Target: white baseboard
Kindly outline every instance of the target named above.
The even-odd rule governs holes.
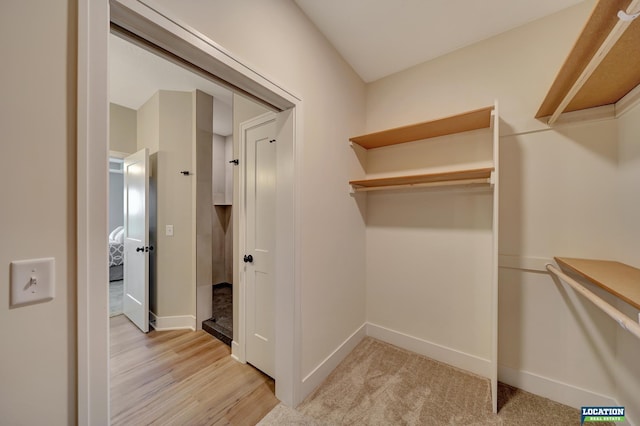
[[[302,380],[302,399],[307,396],[320,385],[366,335],[399,347],[484,377],[489,377],[491,364],[488,360],[418,338],[371,323],[364,323],[310,373]],[[583,406],[619,406],[620,404],[613,398],[552,379],[524,371],[519,371],[503,366],[498,367],[498,377],[500,381],[526,391],[578,409]],[[627,424],[633,425],[631,419],[627,419]]]
[[[489,360],[485,359],[450,348],[418,338],[371,323],[367,323],[367,335],[396,346],[422,355],[427,357],[470,372],[485,377],[489,377],[491,364]]]
[[[366,322],[353,333],[335,350],[328,356],[312,371],[302,380],[302,400],[320,385],[328,376],[344,359],[357,345],[366,335]]]
[[[583,406],[617,406],[619,405],[613,398],[549,378],[534,374],[529,372],[518,370],[503,366],[499,366],[498,371],[498,379],[502,382],[526,391],[552,400],[579,409]]]
[[[241,363],[245,364],[247,362],[244,358],[244,354],[241,354],[241,348],[239,344],[234,340],[231,343],[231,357],[235,360]]]
[[[150,324],[156,331],[162,331],[184,329],[190,329],[194,331],[196,330],[196,319],[194,315],[172,316],[167,316],[161,317],[152,312],[149,312],[150,318]]]

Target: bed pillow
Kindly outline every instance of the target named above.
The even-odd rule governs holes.
[[[114,242],[121,244],[123,243],[124,239],[124,229],[122,229],[116,233],[114,237]]]
[[[109,241],[115,241],[115,238],[116,234],[122,230],[123,230],[123,226],[117,226],[109,235]]]

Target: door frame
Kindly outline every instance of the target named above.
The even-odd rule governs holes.
[[[78,423],[88,425],[109,424],[109,355],[108,290],[104,283],[108,282],[107,235],[108,117],[108,39],[111,21],[124,29],[134,37],[140,37],[208,73],[231,84],[235,89],[282,112],[277,120],[278,138],[277,163],[278,161],[276,269],[279,279],[275,294],[282,309],[276,310],[276,395],[285,405],[294,406],[301,402],[300,260],[299,250],[300,228],[300,190],[298,177],[302,142],[302,99],[244,63],[240,58],[189,26],[179,22],[153,4],[153,0],[111,0],[110,4],[105,1],[78,0],[77,137],[77,362],[77,397]]]
[[[246,176],[247,169],[246,160],[246,136],[245,134],[247,130],[277,118],[276,114],[272,112],[268,112],[243,122],[239,126],[240,139],[238,145],[238,155],[236,158],[240,159],[239,167],[238,188],[238,194],[237,201],[234,201],[237,207],[239,220],[238,233],[238,247],[234,251],[234,259],[239,263],[238,298],[238,307],[240,314],[238,317],[238,324],[234,324],[238,331],[239,341],[232,341],[232,356],[242,363],[246,363],[246,308],[247,304],[246,279],[246,274],[244,271],[244,266],[240,264],[240,260],[246,252]],[[279,307],[278,303],[276,298],[276,306]]]

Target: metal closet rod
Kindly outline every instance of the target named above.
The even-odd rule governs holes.
[[[621,327],[640,339],[640,324],[634,321],[614,307],[569,276],[553,265],[551,264],[546,264],[546,269],[571,286],[575,290],[582,295],[617,322]]]

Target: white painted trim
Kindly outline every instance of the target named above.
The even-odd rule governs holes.
[[[108,2],[78,0],[77,73],[77,152],[76,175],[77,230],[76,265],[77,270],[76,317],[68,319],[77,326],[77,423],[83,425],[109,425],[109,357],[108,318],[108,264],[107,245],[108,225],[107,214],[108,156],[108,73],[107,60],[109,21]]]
[[[498,305],[499,249],[499,208],[500,156],[500,121],[498,100],[495,100],[492,114],[493,128],[493,156],[494,170],[492,174],[494,189],[493,193],[492,232],[491,273],[492,273],[491,284],[491,343],[490,366],[489,378],[491,382],[492,411],[497,414],[498,400],[498,349],[499,345],[498,336],[498,330],[499,326],[498,321]]]
[[[157,316],[154,312],[149,311],[150,322],[148,323],[157,331],[163,331],[185,329],[196,330],[196,317],[192,315],[170,316]]]
[[[431,342],[371,323],[367,323],[367,335],[409,351],[414,352],[427,357],[478,375],[489,378],[491,371],[491,361],[474,355],[469,354]]]
[[[500,254],[499,257],[499,267],[509,269],[517,269],[538,272],[548,273],[546,267],[547,264],[556,264],[553,258],[514,255]]]
[[[302,278],[300,266],[302,262],[301,249],[301,201],[302,185],[300,177],[300,169],[303,162],[302,152],[304,144],[303,121],[304,104],[297,100],[295,108],[277,114],[278,141],[277,158],[279,165],[276,177],[278,184],[276,190],[278,207],[276,244],[278,256],[276,260],[276,274],[278,278],[276,285],[277,302],[276,307],[276,377],[279,384],[276,385],[276,397],[286,404],[293,407],[297,406],[306,396],[302,391],[302,341],[301,288]]]
[[[640,103],[640,85],[638,85],[628,93],[615,104],[615,112],[616,118],[619,118],[635,107],[637,105]]]
[[[303,394],[308,395],[320,385],[329,375],[363,339],[367,334],[368,323],[365,323],[355,331],[341,344],[317,366],[303,379]]]
[[[247,362],[242,359],[241,359],[237,356],[239,349],[240,351],[239,345],[236,341],[232,341],[231,344],[231,351],[232,351],[231,355],[232,359],[236,360],[236,361],[244,364]]]
[[[616,118],[616,109],[614,104],[601,106],[568,112],[563,112],[554,123],[549,125],[551,129],[563,125],[570,124],[578,122],[595,121],[611,119]],[[551,116],[546,116],[539,119],[545,123],[547,123]]]
[[[617,406],[619,405],[614,398],[574,386],[566,383],[525,371],[520,371],[501,365],[499,367],[499,380],[502,382],[526,391],[578,409],[582,406]]]
[[[144,35],[143,38],[171,53],[176,55],[238,88],[242,88],[251,97],[262,100],[277,109],[285,110],[296,106],[301,99],[266,75],[227,50],[200,32],[176,18],[155,1],[151,0],[111,0],[111,18],[114,23],[135,34]]]

